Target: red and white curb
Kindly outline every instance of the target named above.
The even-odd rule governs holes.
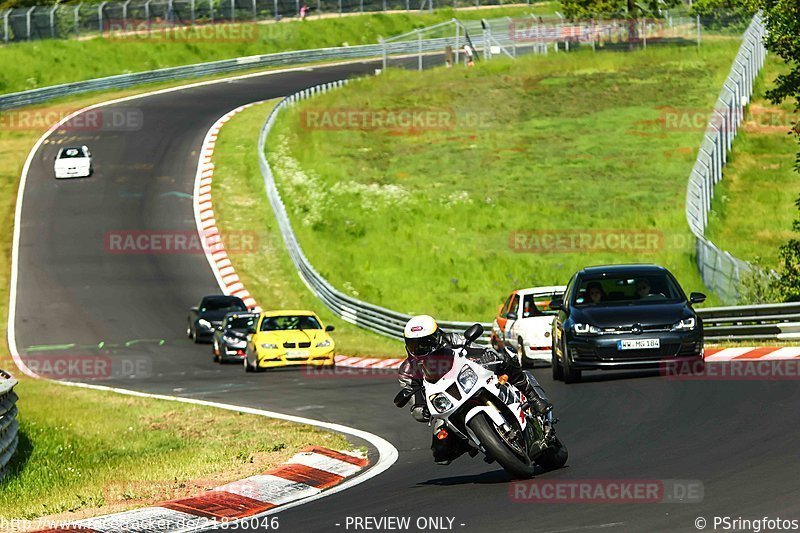
[[[204,530],[231,521],[253,517],[286,504],[314,496],[357,474],[368,465],[368,460],[360,455],[336,451],[321,447],[309,447],[294,455],[288,462],[273,470],[216,488],[198,496],[165,502],[157,506],[77,521],[52,529],[42,530],[38,533],[50,531],[83,531],[89,533],[124,532],[184,532]]]
[[[722,348],[707,348],[705,352],[705,362],[717,362],[747,360],[757,360],[761,361],[778,360],[790,360],[800,358],[800,346],[796,347],[744,347]]]
[[[399,368],[403,361],[403,359],[395,358],[376,358],[354,357],[342,356],[340,355],[335,357],[335,362],[337,366],[345,367],[358,368],[387,369],[395,369]]]
[[[196,224],[207,259],[220,287],[224,294],[240,297],[249,308],[258,308],[257,303],[241,282],[232,265],[230,259],[222,241],[213,210],[211,188],[214,170],[214,165],[212,161],[215,145],[221,127],[237,114],[246,109],[263,102],[259,101],[244,105],[236,108],[219,118],[208,131],[201,146],[193,194],[193,205]]]

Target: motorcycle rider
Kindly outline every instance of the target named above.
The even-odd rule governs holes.
[[[434,319],[426,314],[410,318],[404,329],[404,339],[408,356],[399,368],[399,382],[402,388],[409,390],[416,390],[411,410],[413,418],[420,422],[428,422],[430,418],[422,386],[422,380],[439,370],[441,374],[448,372],[452,359],[452,352],[463,347],[467,352],[467,357],[491,369],[498,375],[506,374],[510,382],[518,388],[526,397],[530,407],[537,415],[545,415],[552,407],[543,390],[531,373],[524,371],[516,358],[510,356],[504,350],[500,353],[488,348],[469,346],[465,347],[466,339],[461,335],[442,331]],[[454,435],[449,434],[442,439],[439,433],[442,421],[437,421],[431,446],[436,464],[448,464],[470,449],[466,442]]]

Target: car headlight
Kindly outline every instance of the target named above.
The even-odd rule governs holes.
[[[469,393],[474,386],[478,379],[477,375],[470,366],[465,366],[460,372],[457,379],[459,383],[462,387],[465,393]]]
[[[576,335],[598,335],[602,333],[602,330],[599,328],[590,324],[580,323],[575,323],[573,326],[573,330]]]
[[[271,343],[262,343],[261,346],[264,349],[276,349],[278,348],[277,344]]]
[[[317,344],[316,345],[317,348],[322,348],[331,346],[332,343],[330,339],[327,339]]]
[[[445,394],[439,393],[433,397],[431,402],[433,406],[437,412],[442,413],[452,408],[454,406],[450,400]]]
[[[685,318],[679,321],[672,325],[672,331],[690,331],[696,328],[696,320],[693,316],[688,318]]]
[[[198,320],[198,324],[202,327],[207,329],[211,329],[212,328],[212,324],[207,320],[202,318]]]

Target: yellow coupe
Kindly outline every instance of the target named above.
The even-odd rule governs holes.
[[[333,326],[324,327],[316,314],[310,311],[296,310],[287,311],[269,311],[261,313],[248,340],[244,365],[246,372],[252,372],[280,366],[299,365],[334,365],[334,355],[335,343],[328,333],[334,330]]]

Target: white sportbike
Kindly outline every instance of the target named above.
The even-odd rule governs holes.
[[[537,416],[529,408],[526,397],[503,375],[498,375],[491,369],[469,358],[465,349],[483,333],[481,324],[475,324],[465,331],[466,343],[464,347],[453,350],[454,355],[435,359],[434,368],[425,369],[422,382],[429,412],[433,422],[441,421],[437,436],[444,430],[443,439],[450,430],[469,444],[471,456],[481,451],[489,462],[496,461],[507,471],[517,478],[531,478],[535,473],[537,465],[546,471],[562,467],[568,459],[568,451],[555,434],[552,410],[543,416]],[[403,389],[393,400],[398,407],[404,407],[418,390]]]

